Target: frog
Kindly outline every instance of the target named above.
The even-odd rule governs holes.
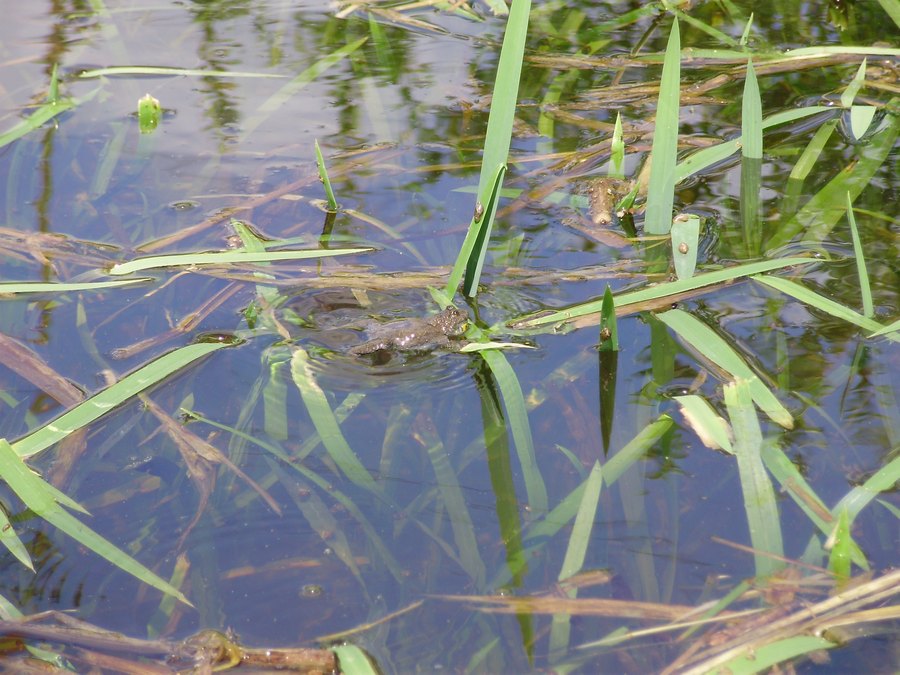
[[[458,339],[464,332],[468,322],[468,315],[454,306],[450,305],[439,313],[426,318],[412,318],[376,324],[367,330],[370,339],[349,349],[350,355],[359,356],[381,352],[430,352],[438,349],[450,351],[458,350],[466,341]]]
[[[602,177],[594,180],[588,188],[589,210],[592,222],[596,225],[606,226],[615,222],[618,215],[615,211],[617,204],[633,189],[633,181],[608,177]]]

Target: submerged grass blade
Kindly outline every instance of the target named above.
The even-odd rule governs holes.
[[[499,167],[506,165],[510,147],[530,10],[532,0],[513,0],[504,36],[492,98],[486,135],[478,191],[480,204],[488,204],[491,195],[496,196],[496,187],[493,183]],[[485,221],[477,240],[477,245],[466,262],[465,293],[470,296],[475,296],[488,246],[496,207],[495,199],[494,208],[485,211]]]
[[[725,385],[724,397],[735,439],[734,445],[751,542],[754,549],[756,576],[760,578],[769,577],[784,564],[774,558],[782,558],[784,553],[779,514],[773,487],[761,458],[762,437],[748,382],[740,379]]]
[[[697,395],[685,395],[673,397],[680,405],[682,413],[688,424],[698,436],[703,444],[708,448],[722,450],[730,454],[734,454],[730,431],[727,423],[712,407],[707,400]]]
[[[5,439],[0,439],[0,474],[7,484],[26,505],[40,517],[87,548],[104,558],[114,565],[143,582],[191,606],[191,604],[183,594],[168,583],[69,514],[56,500],[56,493],[23,462],[21,457]]]
[[[542,519],[536,522],[530,529],[525,538],[526,550],[520,564],[523,568],[528,559],[535,555],[563,528],[577,515],[589,475],[579,486],[574,489]],[[671,429],[673,422],[669,416],[664,414],[641,430],[633,439],[610,458],[602,468],[604,484],[608,487],[614,484],[624,472],[645,456],[655,443]],[[519,571],[510,564],[492,583],[493,588],[502,585]]]
[[[0,148],[5,146],[19,139],[32,131],[37,129],[53,118],[91,99],[100,91],[99,87],[81,98],[60,97],[55,93],[56,87],[55,79],[56,67],[51,82],[51,92],[47,101],[26,118],[20,121],[7,131],[0,135]]]
[[[381,494],[381,489],[346,441],[323,390],[319,386],[309,365],[309,357],[305,350],[296,346],[291,361],[291,375],[316,430],[329,455],[345,475],[354,483],[376,494]]]
[[[448,517],[459,554],[459,560],[477,588],[482,589],[485,581],[486,569],[479,551],[474,525],[456,473],[450,463],[448,453],[443,443],[434,431],[434,426],[423,424],[418,433],[430,459],[443,503]]]
[[[116,264],[107,272],[111,275],[120,276],[144,270],[169,267],[185,267],[211,265],[244,264],[251,263],[266,263],[282,261],[312,259],[333,256],[357,254],[371,252],[371,248],[350,248],[346,249],[325,249],[282,251],[255,251],[241,250],[231,251],[164,255],[141,258],[129,262]]]
[[[847,215],[851,233],[857,270],[859,278],[863,309],[863,315],[871,320],[874,316],[874,305],[864,252],[863,252],[853,208],[851,196],[848,191],[847,196]]]
[[[274,112],[284,105],[295,95],[333,66],[357,50],[367,41],[368,37],[363,37],[340,48],[320,59],[300,73],[287,83],[260,105],[256,112],[245,121],[240,139],[241,143],[254,131]]]
[[[35,569],[30,556],[24,545],[13,528],[4,509],[0,509],[0,541],[15,558],[22,564],[27,567],[34,573]],[[4,467],[0,464],[0,475],[4,474]],[[0,443],[5,443],[8,447],[8,442],[4,439],[0,439]]]
[[[867,144],[858,146],[859,156],[855,157],[803,206],[791,219],[781,225],[767,242],[768,250],[775,250],[788,244],[802,232],[804,241],[817,243],[826,239],[835,225],[846,212],[846,193],[849,192],[853,201],[870,185],[876,173],[890,157],[900,133],[900,115],[892,114],[887,116],[885,126],[869,137]],[[900,104],[900,99],[892,99],[888,107],[893,110]]]
[[[131,373],[54,420],[12,444],[12,447],[21,458],[29,457],[49,447],[73,432],[84,427],[156,383],[181,370],[214,351],[230,346],[228,343],[216,342],[189,345],[164,355]]]
[[[600,463],[596,461],[586,482],[575,518],[562,566],[557,580],[561,582],[579,573],[583,567],[597,511],[603,481]],[[571,614],[554,614],[552,621],[550,639],[550,650],[551,660],[565,654],[569,645],[571,625]],[[577,595],[578,587],[571,587],[564,591],[569,598],[574,599]]]
[[[884,333],[884,327],[874,320],[866,317],[851,309],[813,291],[791,280],[768,276],[755,276],[753,279],[795,298],[800,301],[827,313],[834,317],[851,323],[869,331]],[[895,341],[900,341],[900,336],[887,334],[888,339]]]
[[[723,161],[741,148],[743,138],[739,137],[692,153],[676,166],[675,173],[675,184],[713,165]],[[762,130],[766,129],[810,116],[823,113],[834,114],[833,108],[822,106],[813,106],[804,108],[789,110],[774,114],[762,120]]]
[[[584,563],[597,510],[603,481],[602,469],[600,463],[596,461],[587,480],[584,484],[584,489],[576,515],[563,563],[558,578],[560,582],[573,576],[582,570]]]
[[[680,89],[680,35],[677,17],[673,22],[664,59],[650,161],[651,163],[645,221],[645,231],[652,235],[666,235],[672,226],[672,211],[674,202],[675,174],[677,154]]]
[[[679,309],[673,309],[656,316],[686,342],[700,355],[718,367],[735,377],[746,381],[746,386],[756,404],[775,422],[788,429],[793,428],[793,419],[790,413],[780,402],[775,395],[759,378],[736,351],[719,335],[708,326],[693,316]]]
[[[495,377],[505,404],[509,424],[523,473],[529,505],[535,513],[545,514],[548,509],[548,499],[545,483],[538,467],[524,399],[519,382],[515,373],[502,353],[496,350],[487,350],[480,353]]]

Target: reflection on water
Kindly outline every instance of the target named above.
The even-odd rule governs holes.
[[[507,324],[525,313],[577,303],[669,278],[666,243],[635,239],[643,213],[619,214],[608,200],[585,202],[586,185],[604,185],[612,124],[621,112],[629,150],[625,173],[636,178],[652,138],[658,67],[628,54],[662,50],[666,36],[647,9],[635,21],[622,20],[615,2],[535,6],[507,189],[478,298],[453,300],[490,338],[538,347],[483,355],[440,350],[353,355],[375,325],[432,316],[439,310],[428,289],[443,287],[470,220],[502,20],[443,11],[396,14],[391,9],[271,2],[115,3],[88,13],[77,3],[14,3],[0,28],[3,131],[43,100],[52,64],[59,64],[63,96],[95,96],[0,149],[0,181],[5,189],[0,265],[6,280],[94,280],[113,263],[145,255],[232,247],[238,217],[280,248],[371,246],[376,250],[346,258],[216,269],[161,269],[136,289],[4,297],[0,328],[50,371],[2,358],[2,435],[14,440],[72,405],[52,393],[53,373],[93,393],[167,350],[199,340],[235,343],[166,381],[36,459],[43,473],[69,476],[59,488],[91,510],[90,525],[166,578],[177,567],[194,608],[160,606],[160,597],[36,519],[7,491],[2,498],[31,554],[36,575],[6,555],[1,594],[26,613],[57,607],[126,633],[186,636],[202,628],[234,628],[245,643],[294,644],[373,623],[350,638],[371,652],[387,673],[436,668],[506,673],[553,667],[655,673],[683,652],[677,643],[655,641],[611,649],[575,650],[623,627],[644,627],[642,615],[593,613],[565,622],[534,609],[495,614],[456,595],[608,600],[692,606],[721,597],[755,572],[750,540],[736,461],[703,446],[672,398],[698,392],[724,417],[723,374],[702,351],[683,346],[649,310],[619,318],[619,356],[602,358],[595,317],[567,334],[528,333]],[[896,345],[753,280],[703,291],[679,304],[724,337],[792,412],[796,428],[762,427],[767,445],[782,450],[825,505],[810,507],[796,483],[776,488],[786,558],[827,565],[824,540],[805,511],[830,508],[891,460],[899,437]],[[877,321],[894,321],[899,299],[889,212],[897,147],[850,143],[825,114],[768,134],[758,219],[767,238],[861,153],[884,152],[854,206],[869,261]],[[737,155],[678,185],[677,206],[702,218],[699,263],[709,270],[764,255],[763,242],[747,238]],[[684,100],[683,148],[698,149],[738,134],[743,61],[691,63]],[[786,241],[781,253],[816,249],[817,263],[783,273],[847,307],[858,307],[859,285],[852,257],[851,237],[838,224],[823,242]],[[759,64],[766,115],[842,90],[859,62],[844,59],[784,74]],[[797,2],[791,32],[822,44],[872,44],[886,18],[865,7],[839,31],[839,11]],[[862,508],[852,531],[876,573],[896,563],[896,524],[889,509]],[[576,588],[560,586],[582,493],[598,461],[604,474]],[[81,79],[86,69],[146,65],[221,71],[215,75],[111,75]],[[150,411],[156,404],[217,452],[193,457]],[[781,4],[762,3],[753,20],[760,44],[782,40]],[[148,92],[161,101],[165,115],[155,133],[140,135],[134,113],[138,98]],[[699,3],[694,15],[737,38],[749,17],[724,16],[717,3]],[[341,210],[328,212],[313,160],[313,139],[322,145]],[[814,135],[832,139],[803,179],[794,169]],[[684,46],[722,48],[715,36],[682,24]],[[897,64],[873,59],[868,82],[888,81]]]

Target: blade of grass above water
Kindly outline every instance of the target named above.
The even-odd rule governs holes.
[[[245,249],[232,251],[179,254],[146,257],[115,265],[107,272],[111,275],[120,276],[139,271],[158,268],[251,263],[265,263],[283,261],[312,259],[333,256],[357,254],[371,252],[372,248],[351,248],[347,249],[321,249],[298,251],[249,251]]]
[[[745,277],[787,267],[812,262],[807,258],[793,257],[760,261],[696,275],[688,279],[652,285],[640,290],[620,294],[615,298],[616,306],[620,312],[629,305],[660,299],[712,285],[736,280]],[[529,328],[562,322],[602,311],[602,298],[546,315],[531,318],[521,317],[512,321],[517,327]]]
[[[759,88],[751,58],[747,64],[745,81],[742,100],[742,123],[741,148],[743,156],[752,159],[762,159],[763,148],[762,127],[762,109]]]
[[[756,577],[761,578],[769,577],[784,565],[774,558],[782,558],[784,553],[779,514],[772,484],[765,470],[761,457],[762,437],[748,381],[741,379],[725,385],[724,396],[734,436],[734,451],[737,461],[751,541],[754,551]]]
[[[496,379],[505,404],[509,424],[515,444],[523,474],[530,508],[536,513],[545,514],[548,509],[548,499],[545,483],[538,467],[524,399],[517,377],[506,358],[499,350],[485,350],[480,353]]]
[[[6,439],[0,439],[0,472],[4,481],[34,513],[82,545],[104,558],[117,567],[145,583],[167,594],[171,595],[187,605],[192,606],[183,594],[168,583],[76,519],[57,501],[58,491],[38,477],[23,461],[20,453],[16,452]]]
[[[652,148],[650,158],[651,162],[645,221],[645,231],[652,235],[666,235],[671,228],[677,154],[680,89],[680,37],[678,21],[675,17],[670,33],[665,55],[656,114]]]
[[[493,208],[485,208],[484,223],[479,229],[476,246],[465,262],[464,292],[471,297],[476,294],[482,268],[487,251],[496,210],[496,195],[499,185],[495,182],[499,167],[505,166],[508,158],[518,92],[531,4],[530,0],[513,0],[506,26],[491,103],[482,161],[478,192],[479,203],[483,205],[492,204]],[[470,233],[478,219],[476,205],[476,217],[470,225]],[[449,294],[454,295],[457,288],[448,286]],[[502,171],[498,178],[502,182]]]
[[[98,282],[8,282],[0,283],[0,294],[49,293],[59,293],[98,290],[132,285],[152,281],[148,277],[124,280],[114,280]]]
[[[753,399],[760,408],[764,412],[775,422],[788,429],[793,428],[793,418],[790,413],[780,402],[775,395],[752,370],[741,356],[715,331],[695,317],[681,310],[675,309],[655,315],[694,349],[696,353],[730,374],[745,381]]]
[[[230,346],[227,342],[214,342],[189,345],[166,354],[124,377],[119,381],[96,394],[49,423],[13,443],[12,447],[21,458],[29,457],[49,447],[73,432],[84,427],[156,383],[181,370],[214,351]]]
[[[0,541],[13,556],[22,564],[27,567],[34,573],[35,569],[30,556],[27,550],[10,522],[8,517],[4,509],[0,509]],[[8,445],[8,441],[3,438],[0,442]],[[3,467],[0,465],[0,474],[3,473]]]
[[[92,99],[102,89],[98,87],[84,96],[77,98],[59,97],[54,94],[57,90],[56,67],[55,65],[51,78],[50,90],[51,94],[48,100],[25,119],[20,121],[7,131],[0,135],[0,149],[44,125],[47,121]]]
[[[675,178],[676,184],[697,173],[715,164],[725,160],[741,148],[742,139],[740,136],[728,141],[692,153],[675,167]],[[771,115],[762,121],[762,130],[817,114],[826,113],[834,115],[835,109],[823,106],[813,106],[805,108],[785,111]]]

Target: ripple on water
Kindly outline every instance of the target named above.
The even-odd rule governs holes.
[[[426,353],[377,352],[373,354],[360,356],[331,352],[311,353],[310,366],[320,386],[327,390],[349,392],[378,390],[422,388],[426,391],[437,388],[444,392],[471,385],[470,365],[477,355],[437,351]]]

